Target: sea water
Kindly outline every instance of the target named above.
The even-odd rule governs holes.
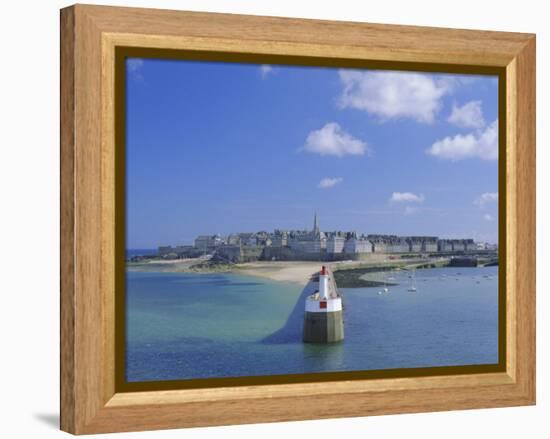
[[[232,274],[208,274],[127,272],[126,308],[127,312],[126,373],[128,382],[324,372],[463,365],[494,364],[498,362],[498,267],[473,268],[436,268],[416,271],[416,292],[407,291],[411,281],[409,272],[389,273],[399,285],[388,287],[388,294],[380,288],[343,288],[345,340],[334,344],[305,344],[301,342],[305,294],[300,284],[279,282]]]

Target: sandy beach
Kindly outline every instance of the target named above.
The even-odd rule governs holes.
[[[195,266],[201,262],[196,259],[182,259],[165,261],[159,260],[154,260],[137,263],[130,263],[126,266],[129,271],[174,272],[206,273],[225,272],[230,272],[243,275],[260,277],[276,281],[296,283],[302,285],[306,285],[311,276],[320,270],[321,266],[325,265],[330,269],[354,268],[363,267],[367,265],[380,263],[386,260],[380,255],[375,255],[381,257],[374,257],[368,261],[348,261],[330,262],[308,261],[260,261],[236,264],[232,265],[212,266],[211,268],[197,267]]]
[[[348,269],[361,267],[386,261],[386,255],[372,255],[372,259],[361,261],[345,261],[331,262],[309,261],[262,261],[238,264],[235,267],[235,272],[252,276],[258,276],[277,281],[290,282],[294,282],[303,285],[307,284],[311,276],[319,271],[323,265],[332,270],[347,268]]]
[[[293,282],[305,285],[308,281],[312,274],[319,271],[322,263],[318,262],[290,261],[266,261],[243,263],[230,266],[222,266],[218,268],[212,267],[211,269],[194,267],[200,262],[195,259],[183,259],[179,260],[162,261],[155,260],[139,263],[126,264],[129,271],[161,272],[185,272],[198,273],[231,272],[251,276],[256,276],[266,278],[272,280],[286,282]]]
[[[312,275],[320,270],[322,263],[318,262],[292,261],[293,262],[283,261],[272,261],[270,262],[254,262],[237,264],[234,271],[244,275],[257,276],[277,281],[298,283],[305,286]]]

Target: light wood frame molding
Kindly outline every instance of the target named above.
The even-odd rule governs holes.
[[[535,404],[535,35],[525,34],[281,18],[83,5],[77,5],[61,10],[61,429],[76,434],[296,420]],[[115,48],[121,46],[310,57],[335,58],[409,63],[412,67],[427,64],[501,68],[505,75],[506,125],[500,132],[505,134],[506,198],[500,213],[506,231],[506,371],[494,373],[339,381],[327,386],[322,383],[305,383],[117,393],[115,389],[115,278],[114,274],[115,210],[115,140],[114,136]]]

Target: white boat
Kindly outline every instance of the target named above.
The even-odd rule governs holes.
[[[380,292],[379,290],[379,295],[383,293],[389,293],[389,290],[386,285],[386,279],[384,275],[383,280],[384,286]]]
[[[410,292],[415,292],[417,291],[416,282],[415,271],[414,269],[411,276],[409,276],[411,280],[408,290]]]

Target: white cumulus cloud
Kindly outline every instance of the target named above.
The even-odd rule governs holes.
[[[470,158],[479,158],[485,160],[498,160],[498,120],[496,120],[484,129],[464,135],[460,134],[453,136],[449,136],[435,142],[430,148],[426,150],[427,154],[438,157],[442,159],[455,160],[460,160]]]
[[[393,192],[390,198],[391,203],[392,202],[411,202],[420,203],[424,201],[424,195],[420,194],[420,195],[415,194],[411,192]]]
[[[317,153],[321,155],[334,155],[340,157],[347,155],[363,155],[368,152],[368,148],[367,143],[354,137],[343,130],[338,123],[333,122],[329,122],[319,129],[310,132],[306,140],[303,150],[313,153]]]
[[[331,188],[335,186],[343,181],[343,178],[339,177],[333,177],[335,178],[326,177],[328,178],[324,178],[319,182],[318,187],[322,189],[326,189]]]
[[[260,66],[260,74],[262,79],[264,79],[266,78],[274,71],[272,66],[267,64],[264,64]]]
[[[454,104],[451,114],[448,119],[448,122],[453,124],[462,128],[482,128],[485,124],[482,109],[482,102],[478,100],[468,102],[462,106],[459,107]]]
[[[338,104],[343,108],[351,108],[365,111],[376,116],[383,121],[395,118],[410,118],[422,123],[432,123],[442,106],[441,100],[444,95],[451,92],[452,86],[450,81],[443,79],[439,80],[431,74],[385,71],[372,71],[340,70],[339,75],[343,88]]]
[[[483,219],[486,221],[493,221],[493,216],[489,214],[485,214],[484,216],[483,214]]]
[[[483,208],[486,204],[499,202],[498,201],[498,193],[496,192],[489,192],[481,194],[475,201],[474,199],[474,204],[481,208]]]

